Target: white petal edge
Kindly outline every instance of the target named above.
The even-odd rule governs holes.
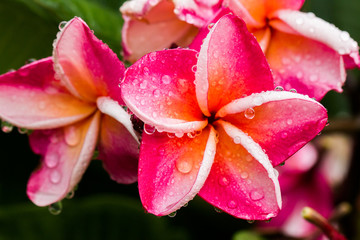
[[[102,113],[107,115],[113,118],[123,125],[138,143],[140,144],[139,139],[139,137],[135,131],[133,127],[133,125],[131,121],[131,116],[119,105],[117,101],[114,100],[109,97],[100,97],[98,98],[97,99],[97,104],[98,108]]]
[[[256,107],[269,102],[287,100],[294,99],[298,99],[312,102],[321,106],[321,104],[315,100],[305,95],[300,94],[292,92],[282,91],[265,91],[267,92],[255,93],[250,95],[246,97],[234,100],[228,104],[222,107],[216,114],[216,118],[220,118],[225,116],[229,114],[234,114],[245,111],[246,109]]]
[[[221,124],[225,131],[232,139],[239,138],[242,146],[249,152],[249,154],[253,156],[255,160],[256,160],[264,167],[268,174],[268,176],[272,181],[274,185],[276,198],[277,200],[277,204],[281,210],[282,204],[281,193],[278,178],[276,171],[273,167],[268,157],[259,144],[255,142],[252,138],[236,127],[229,123],[219,119],[218,123]],[[274,217],[275,215],[270,214],[266,217],[269,218]]]
[[[162,213],[162,215],[167,215],[177,210],[188,202],[193,199],[203,186],[209,174],[214,161],[216,150],[216,133],[215,129],[211,126],[209,136],[204,153],[204,157],[202,162],[194,184],[187,194],[180,200],[176,203],[168,206],[166,208]]]
[[[130,0],[132,1],[127,1],[123,3],[124,4],[120,7],[120,11],[123,15],[143,17],[151,8],[155,6],[161,2],[161,0]]]
[[[337,51],[340,55],[344,55],[359,51],[358,43],[351,38],[348,32],[342,30],[320,18],[316,17],[313,13],[305,13],[297,11],[291,10],[280,10],[275,12],[274,16],[280,19],[297,33],[306,37],[323,43]],[[356,61],[359,59],[353,59]]]

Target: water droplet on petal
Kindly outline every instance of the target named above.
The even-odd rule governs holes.
[[[55,215],[59,215],[61,213],[62,209],[62,205],[61,201],[57,202],[56,202],[48,206],[48,209],[51,214]]]
[[[5,133],[10,133],[13,129],[13,125],[12,125],[9,123],[5,121],[2,121],[1,124],[1,130]]]
[[[233,200],[230,200],[227,205],[228,205],[229,208],[234,209],[237,207],[237,202]]]
[[[297,91],[296,90],[292,88],[293,89],[288,90],[291,92],[296,93]]]
[[[209,31],[214,25],[214,23],[210,23],[208,26]]]
[[[18,132],[21,134],[25,134],[28,133],[28,129],[24,128],[18,128]]]
[[[238,136],[236,136],[236,138],[235,136],[233,140],[235,144],[241,144],[241,138]]]
[[[289,119],[286,121],[288,125],[294,124],[292,123],[294,122],[290,119]]]
[[[144,125],[143,129],[146,134],[151,135],[155,133],[156,129],[154,126],[148,124],[144,124]]]
[[[167,215],[172,218],[176,216],[177,212],[175,211],[169,214]]]
[[[249,108],[245,110],[244,114],[247,119],[253,119],[255,116],[255,110],[253,108]]]
[[[56,184],[60,182],[61,178],[61,173],[59,171],[55,170],[53,170],[50,175],[50,181],[54,184]]]
[[[68,126],[70,127],[66,127],[64,131],[65,137],[65,142],[70,146],[75,146],[80,142],[81,138],[81,133],[80,129],[78,129],[74,126]]]
[[[53,151],[49,153],[45,156],[45,163],[47,167],[52,168],[56,167],[58,165],[60,156],[58,152],[57,151]]]
[[[283,139],[287,138],[288,134],[287,132],[282,132],[281,135],[282,140]]]
[[[350,36],[348,32],[344,31],[340,34],[340,37],[343,42],[344,41],[348,41],[350,38]]]
[[[261,190],[253,190],[252,192],[251,190],[250,197],[253,201],[258,201],[264,198],[264,192]]]
[[[246,172],[242,172],[240,175],[241,178],[244,179],[248,178],[248,173]]]
[[[165,76],[162,76],[161,81],[162,79],[162,83],[167,84],[169,84],[171,81],[171,77],[167,75],[163,75]]]
[[[184,204],[183,207],[187,207],[188,206],[188,202]]]
[[[159,97],[160,95],[160,90],[159,89],[155,89],[153,92],[153,96],[155,97]]]
[[[192,159],[188,158],[179,158],[179,160],[178,158],[176,162],[175,165],[176,163],[176,168],[177,168],[179,172],[186,174],[190,172],[191,172],[191,171],[193,167],[193,163]]]
[[[222,213],[223,211],[221,209],[214,207],[214,210],[218,213]]]
[[[279,86],[278,85],[275,89],[275,91],[283,91],[285,89],[283,87]]]
[[[66,196],[67,199],[72,199],[74,197],[75,193],[75,191],[73,190],[69,192]]]
[[[222,186],[228,186],[229,184],[229,180],[225,177],[220,177],[219,180],[219,184]]]
[[[195,65],[192,66],[192,71],[195,72],[197,71],[197,66]]]
[[[142,89],[146,89],[147,85],[147,81],[145,80],[143,80],[140,85],[141,90]]]
[[[256,221],[254,220],[248,220],[246,221],[250,224],[252,224]]]
[[[66,26],[67,22],[68,21],[64,21],[60,22],[58,27],[59,29],[60,30],[64,30],[62,29]]]

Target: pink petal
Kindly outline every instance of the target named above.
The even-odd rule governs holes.
[[[305,1],[306,0],[265,0],[266,2],[267,13],[270,14],[278,10],[283,9],[300,10],[303,5]]]
[[[208,116],[226,104],[244,95],[248,95],[254,92],[260,92],[266,90],[273,89],[273,81],[269,67],[261,48],[252,34],[248,32],[246,26],[242,20],[232,15],[224,15],[215,25],[205,39],[200,51],[197,65],[196,78],[196,93],[199,104],[204,114]]]
[[[196,63],[196,52],[192,50],[178,49],[174,49],[151,53],[145,56],[128,68],[125,74],[124,81],[121,86],[124,100],[129,108],[143,121],[147,124],[155,126],[159,131],[178,132],[189,132],[202,129],[207,125],[207,122],[198,106],[195,94],[194,75],[192,68]]]
[[[279,184],[276,173],[271,164],[268,158],[259,145],[243,132],[232,125],[226,122],[220,120],[215,123],[215,128],[219,135],[219,142],[217,148],[216,157],[209,176],[199,194],[203,198],[218,208],[236,217],[251,220],[264,220],[276,216],[281,207],[281,197]]]
[[[201,27],[207,23],[211,19],[212,19],[216,12],[220,9],[221,1],[219,0],[204,1],[204,0],[198,1],[200,0],[174,0],[175,7],[174,11],[181,20],[185,21],[190,24],[192,24],[198,27]]]
[[[276,12],[273,17],[281,21],[286,26],[282,26],[282,31],[286,31],[290,33],[294,32],[307,38],[315,40],[328,46],[334,50],[339,54],[353,60],[353,64],[359,65],[360,61],[359,56],[359,48],[357,42],[353,40],[350,36],[348,32],[342,31],[333,25],[319,18],[315,17],[313,13],[305,13],[297,11],[287,10],[282,10]]]
[[[308,206],[313,208],[325,217],[329,217],[333,208],[332,204],[333,198],[330,187],[326,182],[321,174],[317,172],[309,177],[306,175],[290,188],[286,191],[282,190],[283,198],[283,207],[278,216],[274,218],[268,223],[260,223],[261,228],[270,229],[279,229],[287,236],[302,238],[308,237],[316,231],[316,227],[302,218],[301,212],[304,207]],[[280,185],[283,190],[283,182],[286,181],[282,174],[280,174]]]
[[[179,138],[169,138],[165,133],[155,133],[151,135],[143,134],[139,164],[139,190],[142,203],[147,211],[156,215],[166,215],[175,211],[193,198],[198,192],[203,185],[208,175],[214,159],[216,144],[216,133],[211,126],[202,131],[202,133],[193,138],[186,136]]]
[[[306,96],[290,92],[272,91],[262,93],[253,95],[231,102],[219,111],[216,116],[219,117],[233,124],[246,133],[263,148],[274,166],[278,165],[292,155],[313,138],[323,129],[327,122],[327,114],[326,110],[322,105]]]
[[[99,146],[99,159],[103,160],[104,167],[108,172],[111,178],[119,183],[123,183],[127,184],[137,181],[137,174],[139,151],[139,140],[133,128],[130,116],[117,102],[107,97],[102,97],[97,99],[98,106],[100,111],[106,114],[102,118],[101,122]]]
[[[180,46],[188,46],[196,34],[197,30],[195,27],[186,22],[179,19],[174,12],[174,4],[170,1],[136,1],[125,2],[121,9],[125,22],[122,31],[122,35],[124,54],[126,59],[133,62],[150,52],[170,47],[174,43]]]
[[[119,79],[122,79],[125,70],[124,66],[108,46],[98,39],[95,36],[83,20],[79,18],[75,17],[67,23],[65,27],[58,33],[57,39],[54,44],[54,63],[55,70],[58,76],[71,93],[83,100],[88,101],[95,102],[98,96],[110,96],[122,104],[120,89],[118,87]]]
[[[30,143],[35,152],[42,155],[42,163],[39,169],[35,170],[30,177],[27,188],[27,195],[37,206],[45,206],[61,200],[78,184],[92,157],[97,140],[101,114],[98,111],[94,116],[78,123],[62,128],[52,130],[40,131],[36,131],[30,135]]]
[[[9,72],[0,76],[0,117],[4,120],[9,122],[17,126],[32,129],[54,128],[68,125],[85,118],[95,111],[95,105],[80,101],[68,92],[58,81],[54,79],[53,63],[51,58],[46,58],[27,65],[16,71]]]
[[[306,94],[319,100],[330,90],[342,91],[341,87],[345,81],[346,76],[343,59],[336,51],[321,43],[304,37],[299,35],[288,34],[280,31],[273,31],[272,38],[266,53],[267,58],[274,74],[275,86],[281,86],[286,90],[295,89],[298,93]]]

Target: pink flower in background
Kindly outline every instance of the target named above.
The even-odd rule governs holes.
[[[198,28],[206,24],[208,20],[212,18],[215,12],[221,7],[221,0],[212,0],[208,1],[202,0],[175,0],[171,1],[165,0],[132,0],[124,3],[120,10],[125,21],[122,31],[122,40],[124,55],[125,59],[134,62],[147,53],[158,50],[162,50],[165,48],[170,48],[173,44],[184,47],[189,45],[197,33]]]
[[[329,218],[334,208],[334,204],[333,189],[341,184],[348,171],[351,157],[352,141],[347,136],[336,134],[323,136],[315,140],[316,145],[311,143],[306,145],[286,161],[285,165],[278,168],[280,174],[279,180],[283,198],[283,207],[278,216],[274,218],[268,223],[261,222],[259,225],[262,230],[279,230],[287,236],[302,238],[308,237],[315,233],[316,227],[303,218],[301,212],[304,207],[310,207],[314,209],[326,218]],[[319,159],[318,149],[314,146],[325,148],[321,158]]]
[[[330,90],[342,91],[342,86],[346,78],[345,68],[360,66],[359,49],[358,44],[351,38],[347,32],[340,30],[331,24],[317,17],[312,13],[305,13],[298,11],[302,6],[305,0],[261,0],[257,1],[235,0],[224,0],[223,5],[228,8],[238,16],[244,20],[247,25],[248,30],[255,35],[261,47],[264,52],[273,72],[275,85],[283,87],[286,90],[295,89],[298,93],[306,94],[319,100]],[[196,37],[195,42],[191,44],[191,48],[199,49],[202,41],[197,38],[203,38],[205,34],[200,32],[200,36]],[[214,22],[218,17],[216,15],[215,20],[209,22]],[[208,31],[205,27],[202,31]]]
[[[207,201],[222,210],[237,217],[247,219],[267,219],[276,216],[281,206],[280,190],[276,172],[273,167],[282,162],[313,138],[325,126],[327,119],[326,110],[317,102],[305,96],[296,93],[281,91],[273,91],[274,85],[268,64],[257,42],[247,30],[245,24],[235,16],[226,15],[217,22],[205,40],[200,53],[187,49],[174,49],[150,53],[128,68],[121,86],[123,99],[127,105],[145,124],[140,152],[139,169],[139,188],[141,200],[146,210],[156,215],[165,215],[174,212],[198,194]]]
[[[98,142],[99,156],[112,179],[122,183],[131,183],[137,181],[138,140],[132,128],[130,117],[119,104],[123,104],[118,83],[123,76],[125,68],[114,53],[106,45],[96,38],[86,24],[79,18],[74,18],[61,29],[54,44],[53,57],[46,58],[32,63],[12,72],[0,76],[0,117],[5,120],[19,127],[36,130],[30,135],[30,143],[34,152],[42,155],[41,166],[33,172],[28,183],[27,192],[29,197],[36,205],[43,206],[51,204],[64,198],[78,183],[92,158],[95,148]]]

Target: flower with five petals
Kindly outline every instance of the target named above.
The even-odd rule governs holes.
[[[129,114],[118,104],[123,104],[118,86],[119,79],[123,77],[125,67],[111,50],[95,36],[85,23],[79,18],[74,18],[61,29],[54,44],[53,56],[33,62],[15,71],[0,75],[0,117],[18,127],[36,130],[29,136],[31,147],[35,153],[42,155],[41,166],[33,172],[28,182],[27,191],[28,196],[36,205],[45,206],[63,199],[78,183],[91,160],[96,146],[98,143],[99,156],[112,179],[122,183],[131,183],[137,181],[138,139],[132,127]]]
[[[138,177],[140,197],[146,210],[156,215],[164,215],[174,212],[198,194],[204,199],[218,208],[237,217],[251,220],[258,219],[268,219],[275,216],[281,207],[281,198],[277,173],[273,167],[281,163],[319,133],[327,122],[327,114],[325,108],[317,102],[305,96],[296,93],[281,91],[273,91],[274,85],[270,69],[264,55],[255,39],[247,30],[244,22],[232,15],[225,15],[214,26],[206,37],[199,53],[189,49],[174,49],[155,52],[146,55],[126,70],[121,87],[123,100],[135,115],[145,122],[145,127],[140,150]],[[149,131],[149,126],[154,126],[158,131]]]

